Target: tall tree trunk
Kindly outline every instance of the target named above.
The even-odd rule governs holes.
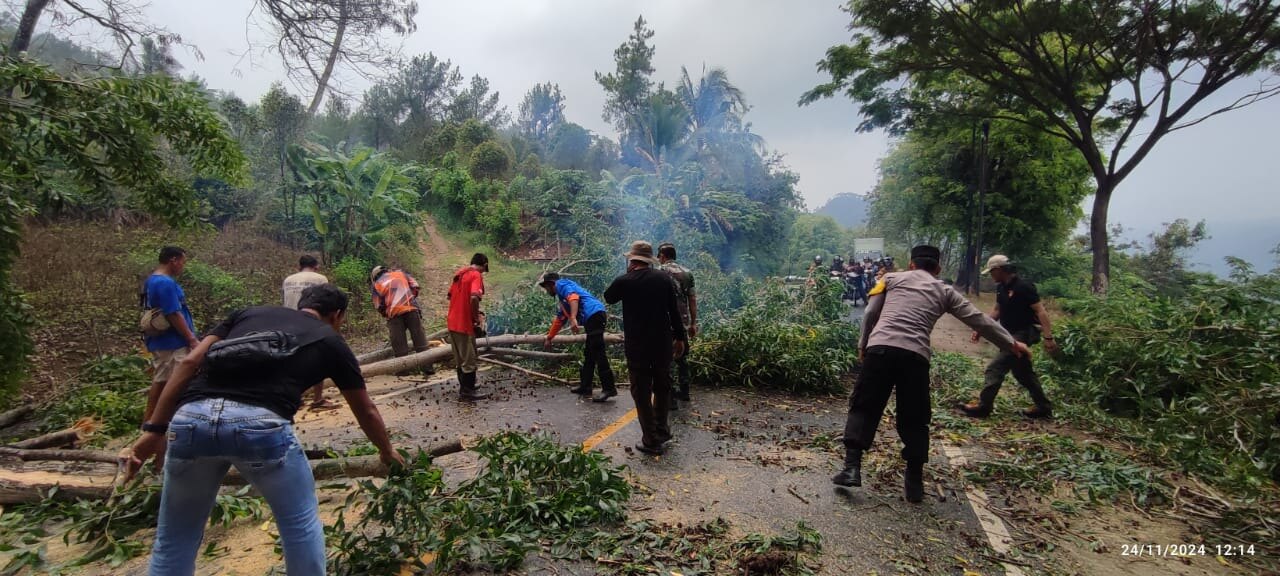
[[[321,103],[337,59],[341,52],[341,48],[348,20],[346,9],[348,3],[344,2],[340,3],[338,24],[329,55],[324,69],[320,77],[317,81],[317,86],[308,110],[308,117],[313,117]]]
[[[1109,202],[1115,183],[1109,179],[1099,177],[1091,216],[1090,237],[1092,256],[1092,292],[1097,295],[1105,295],[1109,287],[1109,255],[1108,214]]]
[[[9,48],[9,54],[14,57],[28,49],[38,21],[43,11],[52,0],[28,0]]]

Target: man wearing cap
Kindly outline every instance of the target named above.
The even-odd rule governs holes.
[[[642,441],[634,447],[643,453],[654,455],[664,453],[663,445],[672,438],[667,419],[671,392],[670,366],[673,358],[683,356],[687,342],[687,336],[678,307],[675,287],[669,275],[658,268],[659,264],[654,258],[652,244],[637,240],[625,256],[628,262],[627,272],[615,279],[604,293],[605,301],[610,304],[623,302],[624,349],[631,383],[631,390],[642,431]]]
[[[586,333],[586,344],[583,363],[580,372],[580,384],[571,392],[585,396],[591,395],[593,387],[593,376],[598,372],[602,387],[601,393],[593,398],[593,402],[602,402],[617,395],[614,375],[607,358],[604,337],[608,315],[603,304],[590,293],[572,280],[561,278],[556,272],[547,272],[540,277],[538,284],[550,295],[558,299],[557,312],[543,346],[550,348],[552,340],[567,322],[574,335],[585,327]]]
[[[476,341],[477,335],[483,333],[484,315],[480,310],[480,303],[484,293],[483,274],[489,272],[488,257],[481,253],[475,253],[469,265],[458,270],[453,278],[448,295],[449,305],[447,324],[459,382],[459,401],[474,401],[488,398],[490,394],[477,392],[477,358]]]
[[[697,323],[698,313],[695,280],[692,272],[677,262],[677,254],[675,246],[670,242],[659,244],[658,257],[662,269],[670,275],[675,283],[678,305],[687,336],[691,339],[697,336]],[[683,355],[675,359],[679,388],[673,392],[673,397],[670,407],[673,411],[678,405],[677,400],[690,401],[690,385],[691,377],[687,357]]]
[[[375,308],[386,320],[390,343],[395,357],[407,356],[410,351],[406,330],[413,343],[413,350],[418,353],[427,350],[429,346],[422,324],[422,316],[418,301],[420,287],[417,281],[408,273],[398,268],[389,268],[382,266],[376,266],[371,270],[372,297]]]
[[[1042,336],[1046,352],[1053,354],[1058,350],[1052,331],[1052,325],[1034,284],[1021,278],[1009,258],[1003,255],[994,255],[988,261],[982,274],[989,274],[997,283],[995,307],[990,316],[1001,324],[1015,339],[1028,345],[1035,345]],[[1007,374],[1012,371],[1017,382],[1027,390],[1034,403],[1033,407],[1022,412],[1027,418],[1047,418],[1052,416],[1052,405],[1045,394],[1029,358],[1002,352],[986,366],[984,387],[978,401],[959,407],[966,414],[980,419],[991,415],[995,399]],[[977,341],[976,332],[972,340]]]
[[[902,455],[907,464],[903,482],[906,501],[917,503],[923,499],[923,467],[928,458],[931,413],[930,382],[931,333],[942,313],[950,313],[980,333],[1002,349],[1019,356],[1029,355],[1027,347],[975,307],[957,291],[937,278],[940,271],[940,251],[931,245],[912,248],[909,270],[885,274],[882,291],[871,296],[864,315],[858,351],[862,366],[849,401],[849,411],[843,438],[846,450],[844,467],[832,480],[837,486],[861,486],[862,453],[870,448],[891,392],[896,388],[896,421],[898,434],[904,445]]]

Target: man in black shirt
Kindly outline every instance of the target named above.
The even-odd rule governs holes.
[[[1007,256],[994,255],[988,261],[984,274],[989,273],[997,283],[997,303],[991,315],[1017,340],[1031,346],[1043,338],[1045,350],[1050,354],[1056,353],[1058,348],[1053,336],[1051,323],[1034,285],[1020,277]],[[994,406],[995,399],[1007,374],[1012,371],[1016,380],[1029,392],[1035,406],[1022,412],[1027,418],[1047,418],[1052,416],[1052,407],[1034,371],[1030,356],[1019,357],[1003,351],[988,364],[985,373],[985,384],[977,402],[960,406],[963,412],[971,417],[983,418],[989,416]],[[976,342],[979,335],[975,333],[972,339]]]
[[[292,429],[292,418],[301,404],[303,392],[328,377],[334,380],[364,433],[377,448],[384,465],[403,465],[403,460],[393,449],[379,412],[367,393],[357,360],[337,332],[344,320],[349,298],[331,283],[306,288],[295,311],[281,307],[257,307],[235,312],[211,332],[181,361],[165,386],[153,413],[143,425],[144,435],[121,457],[129,477],[150,457],[167,452],[157,532],[150,567],[150,574],[191,574],[221,480],[232,465],[265,497],[276,519],[288,574],[326,574],[326,551],[312,471]],[[292,335],[298,347],[291,355],[259,364],[254,370],[213,366],[204,361],[213,344],[259,332],[279,331]]]
[[[632,243],[631,251],[625,255],[628,261],[627,273],[615,279],[603,294],[607,304],[623,303],[624,351],[631,383],[631,390],[642,431],[642,441],[634,447],[643,453],[657,455],[663,453],[663,444],[672,438],[668,425],[668,415],[672,384],[670,368],[673,358],[683,356],[687,341],[687,335],[678,306],[676,290],[670,276],[658,267],[651,243],[639,241]]]

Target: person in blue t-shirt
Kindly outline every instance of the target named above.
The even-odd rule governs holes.
[[[571,392],[586,396],[592,393],[594,375],[598,372],[602,388],[602,392],[591,399],[596,402],[603,402],[617,394],[614,375],[607,359],[604,336],[608,316],[603,304],[589,292],[571,280],[560,278],[556,272],[547,272],[537,282],[548,294],[558,298],[557,313],[546,338],[545,346],[550,347],[552,338],[567,324],[576,335],[584,326],[586,330],[586,345],[580,375],[580,385]]]
[[[159,251],[159,265],[144,283],[144,308],[157,309],[163,314],[169,325],[168,329],[154,336],[145,336],[145,344],[152,357],[152,380],[143,421],[149,418],[166,383],[176,367],[187,354],[198,345],[192,316],[186,301],[185,294],[176,279],[185,270],[186,254],[185,249],[175,246],[166,246]]]

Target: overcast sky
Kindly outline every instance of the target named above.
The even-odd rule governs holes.
[[[597,132],[616,137],[601,115],[604,98],[593,72],[614,70],[613,50],[626,39],[637,16],[643,14],[654,33],[656,80],[675,84],[683,64],[695,75],[703,66],[724,68],[754,106],[747,119],[800,177],[799,189],[809,209],[815,209],[840,192],[866,193],[876,182],[875,164],[890,144],[885,134],[856,134],[857,107],[848,100],[830,100],[798,108],[799,95],[824,79],[814,66],[829,46],[849,40],[848,17],[833,0],[473,0],[465,1],[420,0],[417,33],[403,41],[405,56],[429,52],[458,64],[465,75],[485,75],[514,115],[524,93],[536,82],[557,82],[567,97],[567,117]],[[1213,240],[1197,259],[1212,263],[1232,252],[1270,269],[1268,250],[1280,243],[1280,151],[1275,142],[1280,129],[1280,97],[1217,118],[1164,139],[1112,198],[1111,221],[1125,224],[1137,239],[1175,218],[1206,219]],[[253,0],[153,0],[148,12],[155,23],[178,33],[204,53],[203,62],[180,50],[177,55],[186,69],[205,78],[211,87],[233,90],[247,100],[257,99],[282,72],[275,54],[254,52],[244,57],[249,41],[265,42],[264,31],[245,22]],[[346,74],[348,91],[358,95],[367,82]],[[1218,100],[1234,99],[1229,92]]]

